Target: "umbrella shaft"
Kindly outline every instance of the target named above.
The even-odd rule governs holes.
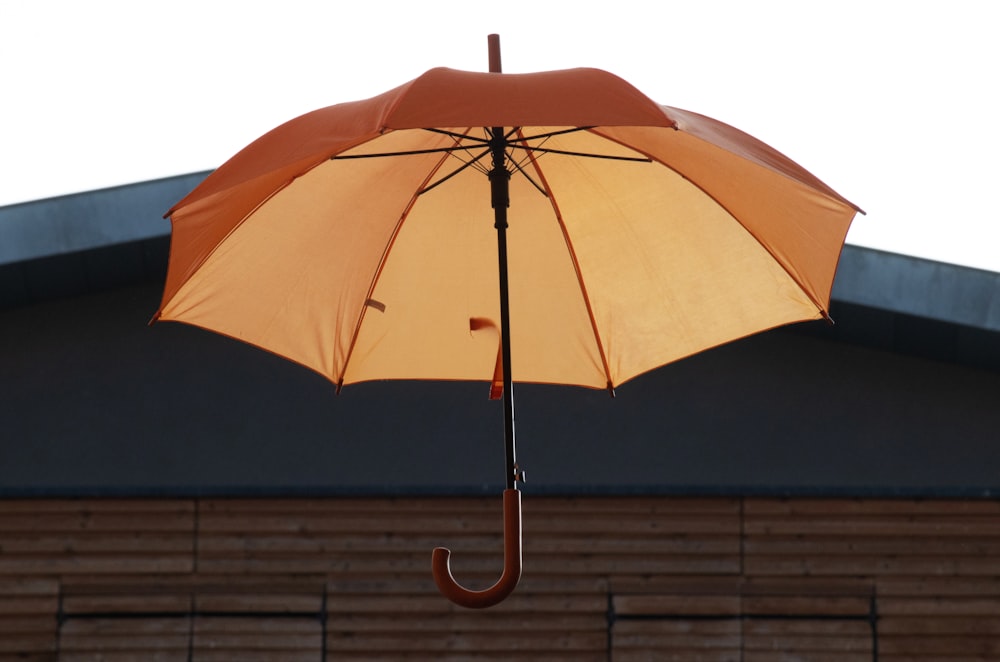
[[[503,394],[506,472],[507,480],[506,485],[507,489],[516,489],[516,469],[513,393],[511,371],[509,296],[507,273],[506,224],[497,227],[500,277],[500,314],[503,385]]]
[[[491,196],[497,233],[498,251],[501,344],[503,383],[503,398],[504,416],[506,489],[516,489],[517,476],[512,378],[511,367],[509,291],[506,231],[508,226],[507,219],[507,209],[509,205],[509,173],[506,168],[505,160],[506,144],[503,127],[493,127],[491,144],[493,167],[489,175],[491,186]]]

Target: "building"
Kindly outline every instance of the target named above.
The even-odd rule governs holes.
[[[502,416],[481,384],[387,383],[348,386],[340,396],[322,377],[251,347],[179,324],[146,325],[156,308],[167,255],[169,225],[158,216],[205,175],[196,174],[0,208],[0,422],[0,659],[160,659],[687,659],[985,660],[1000,658],[1000,275],[850,246],[845,249],[834,290],[833,327],[814,322],[767,332],[684,360],[628,382],[617,395],[569,388],[518,385],[518,449],[529,479],[524,491],[525,576],[513,599],[492,611],[467,613],[438,597],[428,574],[431,546],[452,546],[457,577],[490,584],[499,573]]]

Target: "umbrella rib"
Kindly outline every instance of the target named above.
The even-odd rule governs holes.
[[[428,132],[444,135],[454,138],[457,142],[468,141],[473,141],[485,146],[489,144],[489,140],[485,138],[480,138],[472,135],[459,133],[443,129],[433,128],[425,128],[424,130]]]
[[[776,253],[749,228],[742,221],[727,205],[698,181],[664,161],[650,158],[650,162],[654,161],[667,168],[699,190],[733,218],[734,220],[781,268],[801,292],[806,295],[823,318],[832,323],[827,307],[823,305],[822,301],[813,296],[810,289],[802,281]],[[631,149],[636,149],[632,146],[597,131],[595,133],[605,139],[615,142]]]
[[[553,154],[577,157],[648,163],[653,162],[650,158],[588,153],[563,150],[528,145],[527,141],[547,139],[553,136],[592,129],[594,127],[585,127],[551,132],[521,138],[516,142],[512,142],[507,145],[511,149],[519,149],[531,152]],[[434,154],[435,153],[451,153],[469,150],[469,145],[457,144],[449,147],[362,154],[340,154],[330,157],[331,160],[341,160]],[[484,146],[488,144],[488,140],[438,129],[424,129],[427,131],[449,136],[459,141],[473,141]],[[480,159],[486,154],[478,156],[475,161]]]
[[[546,139],[554,136],[592,130],[595,126],[584,126],[564,129],[528,136],[521,136],[518,140],[526,141]],[[473,140],[481,143],[485,145],[489,143],[488,139],[458,133],[444,129],[434,128],[424,128],[425,131],[446,135],[461,140]],[[505,139],[508,139],[521,131],[521,127],[515,127],[505,135]],[[490,133],[488,127],[486,132]]]
[[[429,185],[424,187],[417,192],[419,196],[433,189],[449,180],[458,174],[471,167],[475,167],[481,159],[490,154],[490,151],[487,149],[472,159],[448,174]]]
[[[517,171],[524,176],[526,180],[534,186],[541,194],[547,198],[549,197],[549,192],[540,184],[524,169],[520,163],[516,162],[510,158],[510,162]]]
[[[381,276],[391,250],[399,235],[400,230],[414,206],[420,194],[420,188],[412,196],[400,214],[392,233],[384,248],[378,264],[372,277],[365,299],[365,303],[361,308],[343,363],[340,377],[336,384],[337,393],[342,389],[349,365],[353,356],[368,309],[372,308],[381,312],[385,311],[386,306],[374,298],[374,293]],[[424,182],[428,182],[441,167],[447,157],[442,157],[426,175]]]
[[[488,148],[447,175],[420,190],[418,194],[423,194],[439,186],[470,167],[476,167],[478,162],[490,153]],[[489,145],[487,140],[440,129],[426,129],[427,131],[453,137],[456,141],[471,140],[484,145]],[[515,170],[521,173],[539,192],[548,197],[547,191],[537,182],[531,176],[524,168],[509,155],[509,160]],[[458,150],[469,151],[469,146],[455,145],[451,150],[452,157]],[[542,134],[546,137],[571,132],[567,131],[552,132],[551,134]],[[530,153],[533,148],[516,145]],[[508,143],[509,147],[516,146],[512,143]]]
[[[596,126],[583,126],[520,137],[518,141],[510,143],[509,147],[530,151],[580,157],[651,163],[652,159],[645,157],[629,157],[560,150],[542,147],[541,145],[533,147],[528,142],[539,140],[546,141],[551,137],[592,130]]]
[[[423,150],[409,150],[394,152],[386,152],[362,154],[339,154],[330,157],[330,160],[344,160],[389,157],[413,155],[422,155],[438,153],[448,153],[468,150],[467,146],[457,145],[452,147],[421,149]]]
[[[510,144],[511,149],[520,149],[537,153],[544,153],[578,157],[622,161],[646,163],[651,163],[652,159],[648,158],[613,155],[599,154],[561,150],[556,149],[517,144]]]
[[[589,131],[595,128],[595,126],[582,126],[558,130],[527,136],[523,136],[519,139],[523,142],[535,140],[547,139],[555,136],[587,131]]]
[[[546,197],[550,202],[566,246],[571,261],[573,266],[580,292],[584,302],[594,338],[601,361],[606,380],[606,387],[611,396],[615,394],[613,381],[606,349],[602,340],[586,285],[582,275],[581,268],[557,200],[542,171],[533,153],[529,151],[528,158],[543,186]]]

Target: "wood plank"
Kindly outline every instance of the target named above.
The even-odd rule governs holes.
[[[190,662],[187,650],[161,650],[153,651],[140,649],[138,650],[125,650],[103,651],[97,653],[90,651],[81,652],[67,651],[59,651],[59,662]]]
[[[190,618],[174,618],[75,618],[67,620],[60,630],[59,645],[60,655],[78,653],[103,654],[114,651],[140,654],[145,652],[154,653],[158,651],[188,652],[191,627]]]
[[[870,537],[815,536],[807,537],[766,537],[748,536],[744,543],[744,553],[748,556],[808,556],[812,555],[839,556],[912,555],[916,551],[922,556],[940,556],[1000,558],[1000,537],[963,536],[959,537],[936,537],[921,541],[919,550],[914,550],[913,540],[906,536],[874,535]]]
[[[80,532],[67,533],[57,532],[11,534],[6,532],[2,544],[2,554],[7,555],[50,555],[107,554],[192,553],[194,548],[194,538],[189,531],[168,535],[138,531],[134,531],[130,533]]]
[[[345,531],[340,533],[305,537],[289,535],[202,534],[198,540],[199,555],[206,556],[253,555],[257,556],[330,554],[339,552],[370,553],[390,551],[425,552],[446,542],[456,554],[461,550],[496,549],[502,545],[502,534],[450,536],[447,540],[440,535],[423,535],[401,536],[393,532],[362,533]],[[739,540],[734,536],[665,536],[661,537],[608,535],[588,536],[574,533],[569,535],[559,536],[544,534],[526,536],[523,545],[525,554],[554,554],[583,551],[596,554],[619,553],[623,552],[654,554],[739,554]]]
[[[838,616],[868,617],[871,605],[870,598],[866,596],[796,595],[743,595],[736,593],[719,595],[694,595],[690,594],[670,595],[615,595],[612,599],[614,614],[621,616],[742,616],[785,616],[798,617],[815,615],[819,617]]]
[[[203,648],[196,651],[194,659],[198,662],[232,662],[236,659],[240,662],[274,662],[278,659],[282,662],[318,662],[321,658],[321,652],[316,650],[282,650],[278,651],[266,650],[262,651],[246,650],[233,651],[225,649],[219,650],[208,648]],[[186,658],[184,662],[188,662]]]
[[[0,659],[8,655],[21,659],[36,655],[48,654],[49,656],[56,651],[56,636],[55,627],[49,627],[47,631],[39,630],[36,625],[25,624],[21,629],[0,630]]]
[[[930,615],[893,615],[879,616],[878,627],[880,636],[899,636],[922,637],[946,635],[951,636],[978,637],[991,638],[1000,637],[1000,611],[989,614],[972,616],[962,614],[958,616],[936,614]]]
[[[758,651],[752,650],[745,650],[740,662],[801,662],[806,659],[810,662],[871,662],[873,655],[869,652],[846,652],[839,651],[828,653],[816,651],[806,651],[805,654],[799,651],[771,650]],[[880,654],[879,660],[883,659]]]
[[[19,498],[15,499],[0,499],[0,523],[6,515],[25,515],[31,517],[43,517],[51,514],[62,515],[67,513],[76,514],[94,514],[107,513],[167,515],[182,513],[190,514],[195,511],[196,501],[191,499],[113,498]]]
[[[883,537],[940,538],[952,536],[985,537],[995,538],[1000,535],[1000,518],[993,516],[971,517],[952,517],[942,515],[934,517],[862,518],[817,517],[813,518],[747,518],[744,523],[746,536],[820,536],[831,537],[846,536]]]
[[[871,661],[872,643],[872,632],[869,623],[855,621],[801,620],[770,620],[764,621],[750,619],[743,625],[743,645],[748,654],[753,651],[781,651],[786,654],[797,654],[810,661],[822,655],[843,655],[842,659],[851,659],[859,654]]]
[[[204,558],[198,562],[199,569],[213,574],[234,573],[291,573],[297,570],[308,573],[376,575],[393,575],[399,573],[425,575],[430,572],[429,554],[422,553],[418,555],[365,554],[356,557],[343,555],[323,558]],[[695,573],[731,574],[738,571],[739,561],[736,557],[724,558],[671,556],[659,558],[642,555],[623,555],[592,557],[581,555],[573,557],[526,557],[524,561],[525,572],[554,575],[566,572],[571,575],[590,574],[616,574],[659,573],[674,574]],[[502,570],[502,551],[498,550],[479,554],[468,552],[456,556],[451,564],[454,575],[471,584],[479,579],[487,585],[493,584]]]
[[[361,533],[383,533],[389,530],[396,534],[448,535],[474,533],[496,534],[502,530],[502,513],[492,513],[486,516],[475,516],[465,513],[436,515],[421,511],[410,514],[394,514],[392,518],[378,518],[363,514],[341,515],[305,515],[300,513],[276,514],[245,513],[231,514],[225,513],[203,514],[198,518],[200,535],[224,533],[247,534],[278,534],[311,536],[344,532]],[[653,517],[637,514],[595,516],[586,518],[553,517],[542,520],[523,515],[523,529],[525,535],[581,534],[646,536],[687,535],[736,535],[737,521],[720,521],[695,515]]]
[[[89,595],[72,595],[64,597],[62,606],[64,613],[71,615],[102,614],[169,613],[186,614],[190,612],[192,605],[192,596],[187,593],[176,593],[160,594],[136,591],[117,595],[111,594]]]
[[[997,559],[980,557],[969,557],[921,556],[915,554],[904,556],[817,556],[747,557],[744,562],[745,572],[750,575],[763,576],[801,575],[811,577],[834,576],[860,576],[881,577],[894,575],[965,576],[993,576],[1000,572]]]
[[[274,659],[285,659],[287,653],[306,652],[318,656],[323,648],[322,626],[317,618],[274,618],[264,617],[242,618],[215,618],[197,617],[194,622],[194,646],[196,659],[202,650],[228,651],[232,659],[242,659],[245,653],[269,651]]]
[[[22,576],[13,578],[0,577],[0,618],[10,616],[46,615],[55,613],[58,603],[59,583],[54,578]]]
[[[526,631],[594,632],[604,630],[607,624],[606,614],[600,613],[526,611],[517,610],[497,613],[492,611],[489,619],[483,618],[476,612],[465,612],[449,611],[439,614],[435,612],[402,614],[389,612],[363,613],[340,613],[331,615],[326,624],[329,631],[364,633],[392,632],[407,629],[407,621],[413,624],[409,626],[428,632],[489,632],[497,634]]]
[[[0,594],[0,618],[4,619],[10,615],[18,616],[25,615],[47,615],[56,613],[58,600],[56,596],[45,596],[41,597],[20,595],[6,595]]]
[[[608,592],[616,595],[621,594],[703,595],[730,595],[740,593],[744,580],[738,573],[722,575],[693,573],[684,575],[641,575],[620,574],[610,577],[608,581]]]
[[[961,616],[966,617],[977,616],[1000,617],[1000,600],[994,597],[975,598],[971,597],[954,597],[941,596],[932,598],[879,598],[878,603],[879,614],[886,616],[909,615],[934,616]]]
[[[65,613],[79,615],[93,613],[166,613],[215,612],[320,613],[324,599],[324,586],[321,582],[293,583],[285,579],[275,582],[257,581],[250,583],[246,581],[222,584],[214,578],[199,577],[176,583],[159,582],[148,584],[136,582],[70,585],[64,594],[62,608]]]
[[[850,576],[846,577],[743,577],[740,589],[744,595],[775,595],[798,596],[806,595],[819,596],[851,596],[855,597],[870,596],[874,593],[874,586],[871,578]]]
[[[361,651],[339,651],[335,658],[327,657],[338,662],[426,662],[430,659],[434,662],[501,662],[539,662],[538,654],[532,651],[501,651],[493,652],[487,649],[478,651],[473,658],[467,651],[453,652],[438,650],[433,652],[433,657],[429,657],[425,650],[406,650],[384,651],[375,650]],[[607,655],[606,651],[545,651],[544,662],[607,662]]]
[[[57,634],[58,582],[49,578],[27,577],[0,578],[0,659],[50,659],[56,648]]]
[[[100,502],[90,502],[86,504],[78,504],[77,508],[37,513],[30,512],[0,513],[0,531],[15,533],[44,532],[132,532],[138,528],[153,532],[191,532],[194,528],[194,512],[184,506],[166,510],[154,508],[144,511],[131,509],[121,510],[104,507]],[[141,528],[135,525],[141,521]]]
[[[683,637],[706,638],[708,646],[725,647],[738,646],[738,641],[731,640],[727,643],[726,638],[734,635],[739,636],[742,626],[738,619],[676,619],[633,620],[626,619],[616,620],[613,625],[614,635],[616,639],[616,648],[625,645],[626,637],[634,635],[644,636],[652,634],[673,637],[682,645],[690,648],[690,640],[684,642]]]
[[[512,633],[499,637],[492,633],[472,632],[437,632],[427,633],[419,630],[390,633],[380,633],[373,637],[360,636],[356,633],[329,633],[327,637],[327,650],[331,652],[333,659],[338,659],[342,652],[378,651],[384,652],[422,651],[426,653],[441,652],[473,654],[487,649],[496,653],[517,651],[533,653],[536,659],[547,660],[549,650],[563,653],[580,651],[607,652],[607,635],[603,632],[580,632]]]
[[[282,613],[321,613],[324,597],[320,592],[305,593],[281,593],[247,592],[238,593],[197,593],[195,600],[195,608],[200,612]]]
[[[643,595],[615,595],[612,599],[613,613],[618,616],[728,616],[737,617],[741,612],[741,600],[739,595]]]
[[[874,582],[879,596],[894,597],[919,596],[990,596],[1000,601],[1000,574],[971,577],[956,577],[952,576],[936,577],[923,575],[915,576],[895,576],[877,577]]]
[[[792,595],[751,595],[742,597],[742,612],[750,616],[820,616],[824,617],[835,616],[850,616],[867,617],[871,610],[871,596]]]
[[[392,594],[330,595],[327,599],[327,610],[331,617],[336,614],[367,614],[371,613],[412,614],[426,614],[456,612],[467,613],[463,608],[453,605],[434,591],[433,593],[413,594]],[[500,614],[507,612],[559,613],[563,614],[580,613],[605,613],[607,609],[607,595],[591,595],[532,594],[517,590],[507,600],[486,612],[479,613]]]
[[[132,592],[161,593],[213,593],[256,592],[299,593],[322,592],[326,581],[326,575],[304,574],[234,575],[230,574],[214,575],[199,572],[181,575],[133,574],[110,576],[70,576],[62,578],[62,595],[69,596],[82,594],[95,595],[107,594],[116,595]]]
[[[741,624],[737,619],[715,620],[672,620],[616,621],[613,626],[611,643],[613,660],[727,660],[738,661],[741,656],[742,637]]]
[[[656,649],[648,650],[637,650],[624,649],[615,651],[612,662],[743,662],[741,652],[728,650],[718,651],[700,651],[680,649],[676,651],[664,651]]]
[[[820,634],[836,638],[844,637],[865,639],[870,644],[872,632],[870,622],[861,620],[833,619],[791,619],[769,618],[747,618],[744,624],[744,633],[751,633],[757,635],[816,635]]]
[[[753,497],[744,499],[743,510],[747,517],[766,515],[813,518],[819,516],[837,516],[864,517],[888,515],[904,517],[942,515],[949,517],[976,516],[1000,517],[1000,500],[993,498],[971,499],[907,499],[879,498],[875,499],[857,498],[779,498]]]
[[[341,497],[319,498],[307,497],[269,498],[208,498],[198,501],[202,514],[221,513],[333,513],[390,515],[401,512],[486,513],[502,513],[502,501],[499,494],[480,497]],[[654,514],[680,513],[701,516],[716,514],[738,517],[741,499],[729,497],[669,497],[569,496],[565,497],[529,496],[524,498],[522,508],[527,512],[542,514],[555,512],[561,514],[581,513],[585,518],[595,513]]]
[[[423,575],[356,575],[331,577],[327,583],[327,591],[329,596],[374,595],[415,595],[424,594],[437,595],[438,591],[430,573]],[[515,594],[548,595],[554,594],[568,598],[581,594],[602,596],[606,601],[608,590],[608,581],[604,578],[585,575],[550,577],[534,574],[525,574],[519,583]]]
[[[891,660],[895,656],[913,660],[917,659],[937,662],[946,656],[962,659],[983,660],[993,661],[1000,659],[1000,637],[935,636],[931,637],[908,636],[904,637],[887,636],[879,638],[879,651],[880,659],[886,658]]]
[[[194,561],[189,555],[136,557],[124,556],[85,556],[73,555],[48,557],[36,555],[20,557],[9,557],[0,555],[0,575],[55,575],[78,574],[144,574],[189,573],[194,569]]]

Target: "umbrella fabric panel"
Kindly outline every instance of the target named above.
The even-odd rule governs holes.
[[[845,232],[854,210],[786,176],[669,128],[600,128],[597,132],[579,131],[547,138],[544,147],[593,156],[513,152],[534,184],[518,171],[512,175],[508,233],[511,285],[513,376],[520,381],[575,384],[599,388],[617,385],[649,369],[764,328],[819,316],[828,299],[832,267],[783,268],[782,255],[835,263],[836,256],[809,254],[817,234]],[[289,357],[342,384],[379,379],[491,379],[496,361],[498,316],[495,233],[487,177],[471,167],[424,194],[418,192],[454,171],[462,162],[441,152],[325,161],[267,199],[214,250],[163,311],[162,316],[204,326]],[[432,150],[455,144],[452,137],[415,129],[389,132],[346,153],[352,155]],[[801,225],[799,215],[825,213],[819,224]],[[522,129],[521,136],[558,131],[566,126]],[[653,156],[654,162],[612,160],[595,156],[638,157]],[[735,200],[749,188],[761,190],[749,203]],[[475,332],[469,328],[472,318],[493,322]],[[194,206],[214,204],[225,192]],[[643,144],[642,153],[628,148],[628,143]],[[709,166],[698,164],[707,150]],[[481,136],[483,130],[457,130]]]
[[[368,100],[345,103],[316,110],[282,124],[254,141],[213,172],[195,189],[168,211],[172,224],[171,257],[163,299],[165,305],[188,277],[197,270],[218,241],[222,240],[264,201],[295,179],[335,154],[347,150],[380,134],[382,117],[399,92],[398,88]]]
[[[372,98],[337,104],[308,112],[269,131],[241,150],[171,209],[168,216],[200,200],[257,180],[279,187],[283,178],[293,177],[330,156],[346,150],[386,131],[441,126],[516,126],[560,123],[581,126],[614,125],[673,126],[667,107],[657,105],[629,83],[609,72],[587,68],[497,76],[490,73],[461,71],[442,67],[429,70],[415,79]]]
[[[381,378],[424,378],[489,380],[493,375],[499,344],[499,310],[496,233],[488,181],[483,174],[470,169],[419,197],[401,227],[372,296],[385,306],[384,312],[367,311],[344,382]],[[589,316],[567,245],[549,200],[522,177],[512,177],[508,235],[510,268],[512,375],[516,380],[549,383],[570,383],[604,388],[607,380]],[[487,319],[492,324],[471,333],[470,319]]]
[[[673,121],[662,108],[629,83],[614,74],[594,68],[578,68],[554,71],[498,75],[494,73],[462,71],[446,68],[434,68],[396,90],[398,94],[381,119],[385,129],[415,129],[439,126],[542,126],[546,125],[581,126],[673,126]]]
[[[176,319],[215,330],[298,361],[340,384],[379,379],[491,379],[500,340],[496,330],[469,331],[471,318],[499,321],[496,238],[487,177],[471,169],[421,196],[416,193],[460,162],[437,153],[325,162],[269,198],[219,245],[162,311],[162,319]],[[515,359],[513,374],[532,365],[524,380],[604,386],[607,381],[567,248],[549,201],[522,178],[512,182],[512,223],[518,226],[522,249],[512,249],[512,312],[518,323],[512,333],[513,344],[524,349]],[[450,138],[424,131],[390,132],[352,154],[432,149],[452,143]],[[575,339],[565,333],[580,328]]]
[[[828,196],[859,212],[861,209],[843,197],[800,165],[775,149],[753,136],[720,121],[697,113],[668,106],[660,105],[663,112],[674,120],[677,130],[710,144],[725,150],[739,157],[795,180]]]
[[[163,299],[164,306],[190,274],[197,270],[218,239],[222,238],[274,192],[331,157],[394,129],[446,126],[518,126],[531,123],[551,123],[557,120],[579,126],[606,124],[668,126],[674,124],[663,109],[621,78],[600,70],[583,68],[570,70],[498,76],[494,74],[437,68],[393,89],[369,99],[338,104],[305,113],[262,135],[226,162],[168,212],[173,224],[172,257]]]
[[[736,144],[731,140],[719,140],[727,149],[684,131],[666,131],[641,127],[602,128],[600,132],[612,139],[643,146],[644,152],[680,173],[714,199],[754,236],[810,296],[818,309],[826,310],[840,251],[857,208],[833,192],[807,172],[747,135],[745,143]],[[716,123],[739,136],[735,129]],[[754,158],[744,158],[743,152],[750,152]]]
[[[770,326],[819,316],[817,308],[755,238],[722,207],[686,178],[660,164],[549,156],[538,161],[565,225],[609,365],[609,381],[615,386],[649,369]],[[551,139],[550,146],[591,153],[612,153],[612,149],[591,133],[577,133]]]
[[[594,387],[616,385],[651,368],[762,328],[820,316],[818,307],[748,231],[700,189],[660,164],[547,154],[523,167],[549,194],[548,199],[519,173],[513,174],[508,234],[511,282],[513,376],[519,381],[575,384]],[[469,331],[470,318],[496,319],[495,237],[485,177],[471,169],[418,198],[400,229],[373,295],[384,307],[378,314],[368,309],[344,382],[383,378],[489,379],[495,362],[495,334]],[[606,156],[641,156],[584,131],[550,138],[546,147]],[[553,132],[559,127],[524,129],[524,134]],[[365,146],[364,151],[379,151],[376,141]],[[449,166],[426,178],[434,182]]]
[[[384,254],[395,233],[396,226],[438,155],[423,155],[396,161],[369,159],[346,162],[327,161],[298,178],[265,201],[214,250],[162,311],[162,319],[175,319],[208,328],[283,355],[317,371],[336,382],[343,374],[353,337]],[[389,171],[405,183],[386,186]],[[358,197],[357,191],[371,192]]]

